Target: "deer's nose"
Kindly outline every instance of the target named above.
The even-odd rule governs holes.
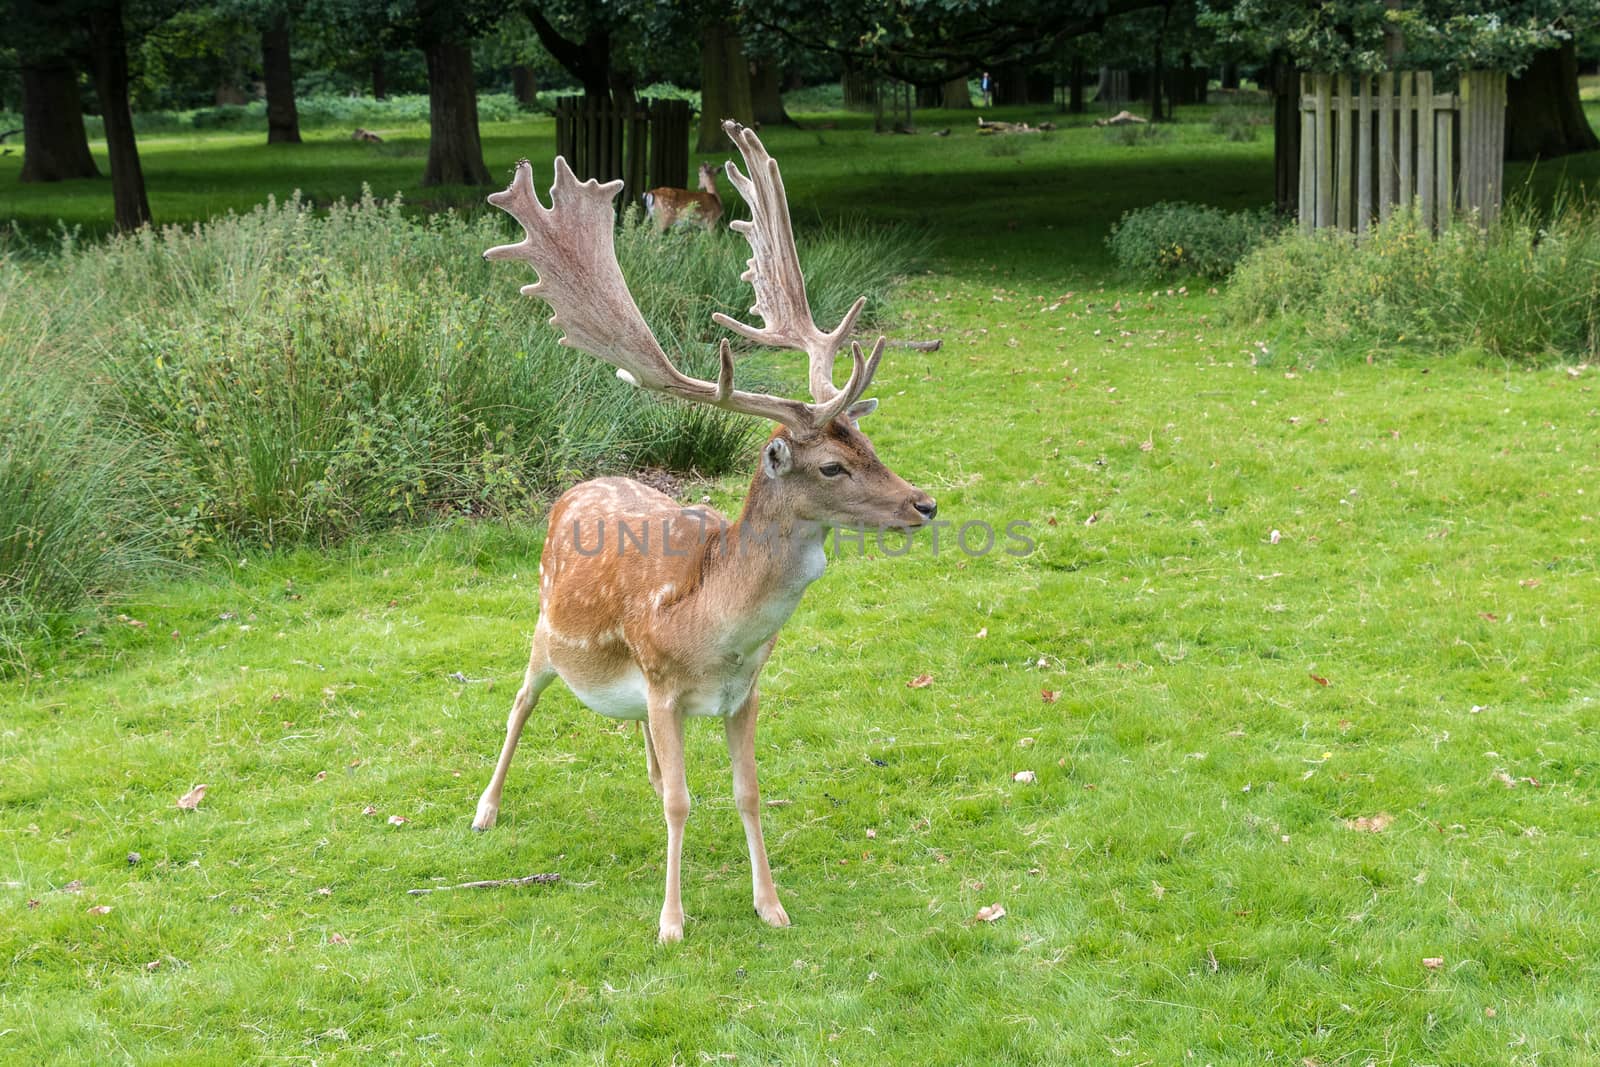
[[[924,496],[923,498],[913,501],[913,508],[928,521],[932,521],[937,512],[937,503],[933,498]]]

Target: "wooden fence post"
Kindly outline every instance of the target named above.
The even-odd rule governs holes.
[[[1435,125],[1433,119],[1433,89],[1431,72],[1417,72],[1417,189],[1423,223],[1429,226],[1433,225],[1435,188],[1434,175],[1434,143]]]
[[[1332,113],[1331,106],[1332,85],[1333,79],[1331,75],[1316,75],[1315,79],[1316,163],[1316,228],[1324,228],[1335,224],[1334,210]]]
[[[1416,195],[1415,175],[1415,141],[1414,136],[1415,74],[1411,72],[1402,72],[1401,77],[1399,138],[1400,152],[1399,185],[1398,203],[1403,207],[1409,209]]]
[[[1379,77],[1378,186],[1379,219],[1386,223],[1392,216],[1395,203],[1398,198],[1398,173],[1396,169],[1395,139],[1395,85],[1393,72],[1385,72]]]
[[[1358,148],[1355,163],[1358,169],[1356,231],[1358,238],[1367,235],[1373,215],[1372,188],[1373,169],[1372,164],[1372,87],[1370,75],[1362,74],[1360,78],[1357,137]]]
[[[1498,217],[1502,192],[1505,91],[1506,77],[1503,72],[1476,71],[1463,74],[1460,85],[1461,145],[1461,168],[1459,186],[1459,207],[1465,213],[1477,211],[1480,224],[1488,225]]]
[[[1301,232],[1308,234],[1314,231],[1316,224],[1316,178],[1318,174],[1316,124],[1314,111],[1305,105],[1306,98],[1311,94],[1313,82],[1311,75],[1301,75],[1299,108],[1301,115],[1299,190],[1297,210]]]

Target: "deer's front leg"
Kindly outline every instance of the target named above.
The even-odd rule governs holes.
[[[690,807],[683,756],[683,718],[675,700],[652,692],[649,697],[647,728],[661,783],[661,793],[667,828],[667,860],[665,896],[660,918],[658,940],[663,943],[681,941],[684,921],[680,889],[683,834]]]
[[[758,702],[758,691],[753,686],[741,709],[726,720],[726,732],[732,770],[734,797],[744,828],[751,864],[755,910],[764,921],[775,927],[787,927],[791,922],[780,902],[771,875],[760,820],[760,800],[754,751],[754,741]]]

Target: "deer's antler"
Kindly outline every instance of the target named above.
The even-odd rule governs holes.
[[[852,376],[844,390],[836,390],[812,403],[733,389],[733,360],[726,340],[721,343],[719,377],[715,383],[683,375],[668,359],[645,322],[623,278],[615,255],[612,202],[623,182],[578,181],[563,157],[556,157],[550,207],[544,207],[534,191],[528,160],[518,161],[511,186],[487,199],[522,223],[526,237],[517,244],[498,246],[484,253],[488,259],[522,259],[535,267],[540,279],[520,291],[544,299],[552,308],[551,324],[564,330],[560,343],[586,351],[616,368],[618,377],[638,387],[779,422],[805,434],[830,423],[856,401],[873,378],[882,355],[882,338],[868,358],[854,344]],[[852,310],[827,353],[829,372],[840,340],[856,314]],[[778,190],[783,232],[790,235],[789,260],[795,260],[781,185]],[[796,264],[793,276],[799,288],[799,306],[805,308],[803,284]],[[745,327],[740,332],[759,335]]]
[[[816,326],[810,309],[795,244],[786,194],[777,162],[768,153],[755,133],[733,120],[725,120],[722,126],[745,160],[748,177],[729,161],[725,173],[749,205],[752,219],[733,221],[729,227],[746,237],[753,251],[742,279],[751,283],[756,299],[751,311],[762,319],[765,327],[758,329],[721,313],[713,313],[714,321],[756,343],[807,352],[809,364],[809,387],[814,401],[823,405],[840,395],[832,380],[836,357],[867,300],[859,297],[834,331],[825,333]],[[854,393],[845,404],[853,403],[870,383],[870,377],[857,385],[855,373],[844,393]],[[885,342],[880,336],[869,363],[874,372]]]

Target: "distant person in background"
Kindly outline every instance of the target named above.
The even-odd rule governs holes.
[[[994,83],[989,72],[983,71],[980,81],[980,85],[983,102],[984,107],[992,106]]]

